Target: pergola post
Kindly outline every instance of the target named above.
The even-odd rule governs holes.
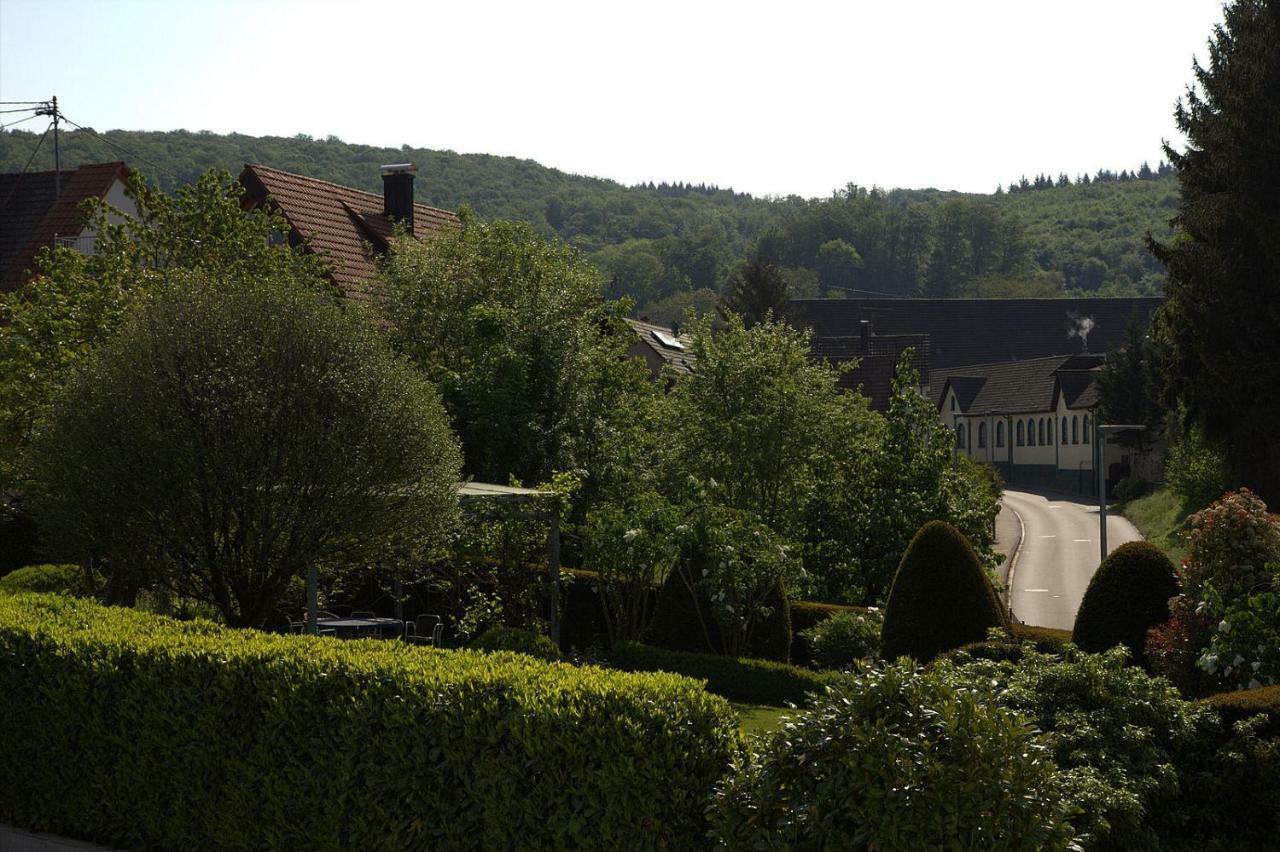
[[[548,539],[549,560],[548,569],[551,581],[550,622],[550,637],[558,648],[561,644],[560,605],[561,584],[560,579],[561,568],[560,559],[560,520],[557,500],[557,503],[550,516]]]

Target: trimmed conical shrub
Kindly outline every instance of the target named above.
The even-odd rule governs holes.
[[[1119,644],[1129,648],[1133,662],[1147,666],[1144,648],[1148,630],[1167,621],[1170,616],[1168,600],[1179,593],[1174,564],[1159,548],[1149,542],[1129,542],[1116,549],[1102,562],[1085,592],[1073,629],[1073,641],[1081,650],[1099,653]]]
[[[969,542],[952,525],[939,521],[930,521],[917,532],[903,555],[888,598],[882,634],[882,654],[888,661],[906,655],[922,662],[928,662],[941,653],[970,643],[985,641],[989,628],[1006,626],[1004,613],[991,584]]]

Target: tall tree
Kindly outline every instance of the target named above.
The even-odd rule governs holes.
[[[1175,109],[1177,124],[1190,142],[1186,151],[1164,148],[1177,170],[1183,206],[1172,222],[1177,232],[1168,243],[1149,239],[1150,248],[1169,271],[1168,300],[1159,315],[1160,331],[1171,347],[1165,366],[1171,393],[1185,402],[1209,438],[1221,446],[1235,475],[1273,505],[1280,501],[1280,443],[1275,440],[1276,423],[1280,420],[1280,2],[1276,0],[1237,0],[1225,8],[1225,21],[1213,29],[1208,64],[1194,63],[1194,83]]]
[[[767,316],[779,317],[790,296],[786,279],[777,266],[757,255],[739,267],[727,285],[719,307],[722,316],[727,317],[731,314],[739,315],[748,327],[765,321]]]
[[[1102,417],[1107,423],[1140,424],[1149,427],[1144,431],[1121,434],[1120,440],[1127,445],[1141,448],[1158,438],[1164,421],[1160,395],[1161,382],[1158,367],[1158,348],[1143,324],[1135,323],[1128,328],[1126,346],[1108,353],[1099,380],[1102,402]]]

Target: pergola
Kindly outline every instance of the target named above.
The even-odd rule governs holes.
[[[552,641],[559,647],[560,641],[559,598],[560,594],[560,497],[553,491],[470,481],[458,484],[457,491],[459,501],[464,511],[479,515],[526,515],[548,523],[548,571],[552,586],[551,590],[549,620]],[[317,594],[318,578],[315,564],[309,568],[307,580],[308,630],[314,633],[317,623]],[[396,579],[394,595],[398,603],[400,597],[400,581]]]

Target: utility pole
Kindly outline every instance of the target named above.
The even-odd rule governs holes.
[[[53,95],[51,100],[42,104],[39,108],[35,110],[35,114],[51,116],[54,143],[55,165],[55,198],[60,197],[61,191],[59,132],[59,125],[60,115],[57,102],[57,96]]]

